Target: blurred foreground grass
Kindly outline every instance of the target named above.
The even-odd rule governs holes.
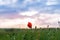
[[[0,29],[0,40],[60,40],[60,29],[59,28],[55,29],[57,28],[49,28],[41,29],[43,28],[39,29],[15,29],[11,30],[7,29],[8,30],[4,29]]]

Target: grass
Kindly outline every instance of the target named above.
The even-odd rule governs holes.
[[[49,29],[48,28],[43,29],[41,28],[41,29],[14,29],[14,30],[10,30],[8,29],[7,31],[6,29],[0,29],[0,40],[60,40],[60,29],[59,28],[56,29],[56,28],[49,28]],[[9,30],[9,31],[8,31]]]

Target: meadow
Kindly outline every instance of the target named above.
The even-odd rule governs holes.
[[[60,28],[41,28],[39,29],[0,29],[0,40],[60,40]]]

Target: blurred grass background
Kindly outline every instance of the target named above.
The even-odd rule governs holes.
[[[39,29],[0,29],[0,40],[60,40],[60,28],[41,28]]]

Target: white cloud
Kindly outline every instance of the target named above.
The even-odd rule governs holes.
[[[19,13],[19,15],[26,16],[32,16],[38,13],[38,11],[32,10],[28,11],[27,11]]]
[[[47,28],[47,25],[50,25],[50,27],[56,27],[54,28],[58,27],[58,22],[60,19],[60,14],[55,14],[57,13],[53,14],[43,13],[39,13],[38,16],[34,14],[35,15],[34,20],[35,20],[34,23],[35,25],[33,26],[38,26],[39,29],[40,26],[44,26],[44,24]],[[28,15],[24,14],[23,17],[24,15],[33,17],[33,16],[26,14]]]
[[[47,0],[46,5],[54,5],[58,4],[58,1],[56,0]]]
[[[41,27],[46,28],[48,24],[49,25],[51,26],[49,27],[56,27],[54,28],[58,27],[58,21],[60,21],[60,14],[52,14],[44,13],[40,13],[39,16],[35,15],[34,16],[36,17],[32,18],[23,16],[25,17],[21,19],[20,18],[8,19],[0,19],[0,27],[3,28],[1,27],[9,28],[13,28],[11,27],[15,28],[28,28],[27,25],[28,22],[32,22],[33,26],[32,25],[33,29],[36,25],[39,29]],[[31,15],[31,17],[32,17],[32,16]],[[19,26],[20,26],[21,27],[19,27]]]
[[[17,2],[17,0],[0,0],[0,5],[6,5],[13,4]]]
[[[24,0],[21,6],[19,7],[23,6],[21,7],[24,7],[31,4],[31,5],[35,3],[40,3],[42,1],[40,0]]]
[[[46,14],[40,14],[39,18],[41,22],[40,23],[40,24],[47,25],[49,24],[50,26],[54,27],[58,26],[58,21],[60,20],[59,16],[60,18],[60,14],[50,14],[44,13]],[[39,20],[38,23],[39,25]]]
[[[13,19],[0,19],[0,28],[18,28],[22,27],[20,28],[28,28],[27,25],[28,22],[32,22],[30,23],[34,24],[35,20],[30,18],[20,19],[21,18],[17,18]],[[19,27],[19,26],[20,26],[20,27]]]
[[[25,0],[24,3],[29,3],[40,2],[42,0]]]

